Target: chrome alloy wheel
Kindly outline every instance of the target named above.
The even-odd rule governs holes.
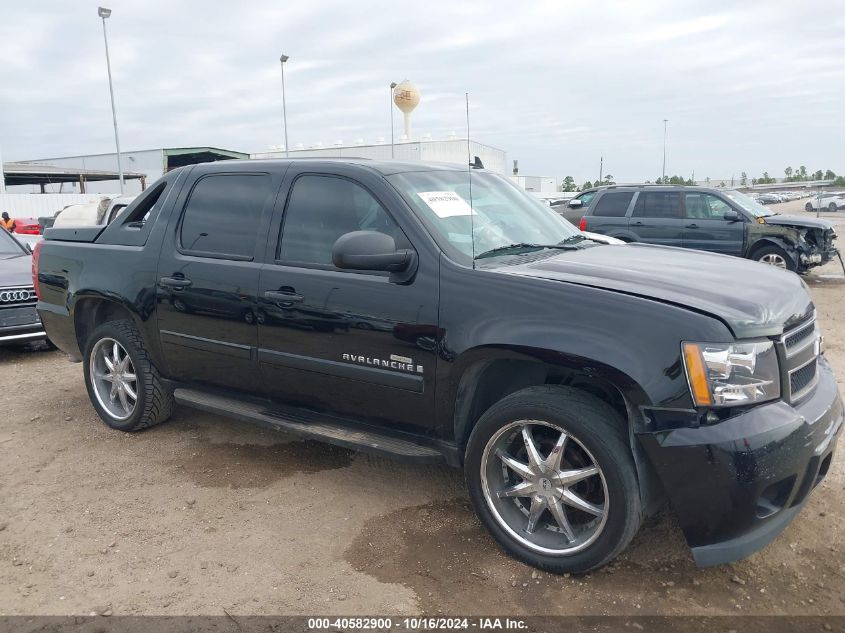
[[[768,253],[764,255],[758,260],[762,263],[774,266],[779,268],[786,269],[787,265],[785,258],[781,255],[777,253]]]
[[[114,418],[118,420],[124,420],[131,416],[137,404],[137,377],[130,357],[125,348],[118,342],[111,338],[103,338],[95,346],[91,353],[90,360],[90,377],[95,394],[100,405]]]
[[[597,462],[583,444],[560,427],[543,421],[521,420],[509,424],[498,431],[487,443],[481,461],[481,478],[484,497],[495,519],[510,536],[533,551],[553,555],[573,554],[588,547],[600,536],[607,522],[609,499],[605,477]]]

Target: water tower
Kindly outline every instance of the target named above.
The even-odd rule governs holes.
[[[404,80],[395,87],[393,93],[393,99],[396,106],[403,112],[404,118],[404,131],[406,140],[410,142],[412,129],[411,122],[411,115],[413,111],[419,103],[420,99],[420,90],[408,80]]]

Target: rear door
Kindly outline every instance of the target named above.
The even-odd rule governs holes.
[[[628,208],[634,196],[634,192],[623,192],[607,191],[594,201],[587,218],[586,230],[615,237],[626,235],[628,227]]]
[[[257,377],[257,294],[259,274],[264,248],[266,233],[276,192],[281,178],[271,173],[248,168],[245,164],[226,172],[206,166],[197,166],[192,172],[193,181],[184,187],[176,203],[177,207],[169,222],[158,264],[158,321],[163,354],[171,375],[178,380],[206,383],[253,391]]]
[[[262,385],[266,395],[287,403],[379,424],[413,427],[433,425],[435,372],[438,343],[438,258],[414,246],[396,216],[387,210],[405,204],[380,175],[336,164],[321,170],[318,165],[305,163],[291,167],[285,179],[286,201],[281,195],[271,229],[265,265],[259,283],[259,356]],[[339,236],[358,230],[378,231],[392,236],[398,248],[416,248],[419,266],[413,279],[395,281],[388,273],[341,270],[332,265],[331,250]]]
[[[683,246],[683,226],[681,202],[681,194],[677,192],[653,191],[642,191],[638,194],[630,219],[629,230],[637,236],[638,241],[655,244],[678,247]]]
[[[737,212],[726,202],[714,194],[703,192],[689,192],[684,194],[684,222],[683,247],[739,256],[743,255],[744,250],[745,224],[743,220],[733,221],[725,219],[725,213],[737,213],[741,219],[744,215]]]

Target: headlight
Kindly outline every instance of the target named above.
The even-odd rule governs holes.
[[[715,344],[685,342],[682,347],[686,372],[691,392],[697,406],[725,407],[751,404],[775,399],[780,396],[780,379],[778,361],[773,343],[768,341],[753,343]]]

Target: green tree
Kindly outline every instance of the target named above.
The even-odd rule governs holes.
[[[807,180],[807,170],[805,166],[801,165],[799,169],[798,175],[800,176],[800,180]]]
[[[748,178],[747,177],[747,173],[743,171],[741,174],[741,178],[740,183],[743,186],[747,186],[747,182]]]
[[[606,185],[611,185],[615,184],[613,177],[611,174],[607,174],[604,178],[603,184]]]
[[[836,179],[836,175],[832,170],[829,169],[825,171],[824,178],[826,180],[832,180]]]
[[[812,174],[812,180],[822,180],[824,176],[824,172],[822,170],[818,170]]]
[[[788,167],[784,169],[785,177],[786,175],[786,179],[788,182],[791,178],[793,174],[793,168],[788,166]]]
[[[574,178],[571,176],[566,176],[562,182],[560,190],[564,192],[572,192],[577,190]]]
[[[833,181],[833,185],[837,187],[845,187],[845,177],[841,176],[837,176]]]
[[[587,190],[592,188],[594,184],[590,181],[586,181],[585,183],[581,185],[581,191]]]

